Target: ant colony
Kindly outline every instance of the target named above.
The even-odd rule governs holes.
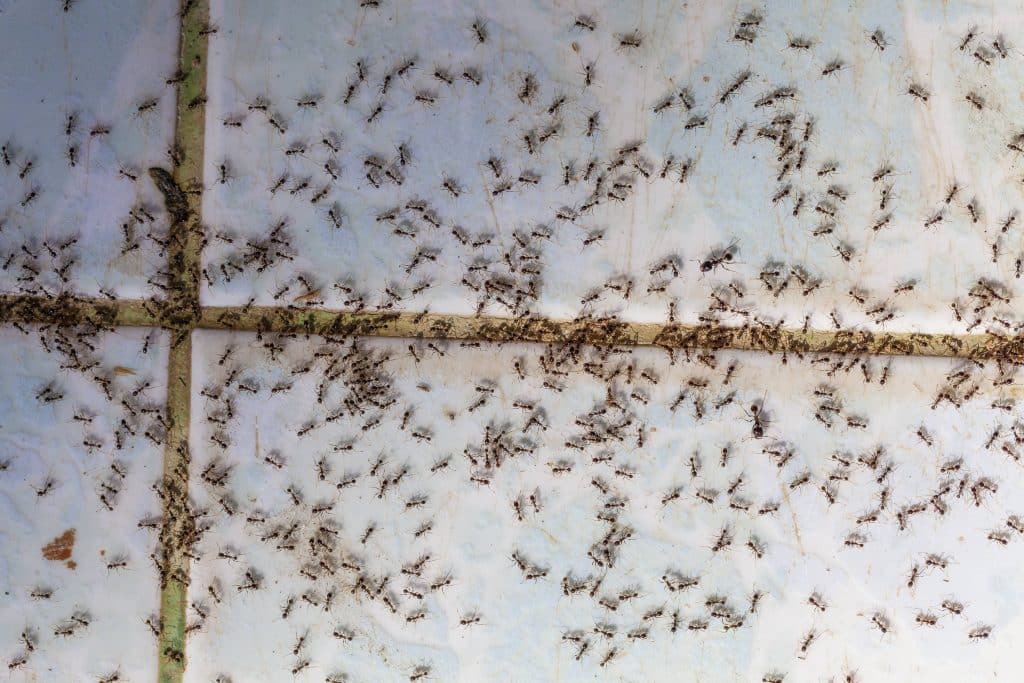
[[[0,509],[4,514],[0,654],[13,680],[151,681],[169,659],[192,681],[765,681],[982,680],[1017,666],[1013,647],[1024,631],[1017,567],[1024,561],[1024,413],[1018,412],[1020,350],[1024,133],[1018,89],[1024,67],[1011,37],[1024,18],[1008,6],[943,13],[857,1],[839,17],[828,3],[503,3],[349,0],[215,2],[198,33],[209,55],[180,69],[174,26],[206,8],[205,1],[14,0],[0,27],[10,54],[0,137],[0,336],[11,360],[0,369]],[[184,222],[200,248],[195,325],[216,329],[120,327],[131,315],[78,316],[77,301],[135,311],[178,300]],[[204,110],[202,180],[180,186],[171,171],[192,163],[175,115]],[[306,314],[345,311],[363,326],[304,326]],[[190,385],[189,413],[170,409],[168,395]],[[637,345],[637,322],[661,328],[649,345]],[[1008,353],[974,353],[980,334]],[[180,87],[205,68],[206,92]]]

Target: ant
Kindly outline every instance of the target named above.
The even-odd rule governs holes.
[[[638,49],[642,44],[644,39],[642,34],[638,31],[632,31],[625,34],[619,34],[617,37],[618,43],[620,48],[631,49]]]
[[[737,241],[734,241],[724,248],[713,250],[700,264],[700,269],[702,273],[712,272],[725,264],[732,262],[737,251]]]
[[[763,405],[763,401],[759,400],[751,404],[749,409],[753,422],[751,430],[752,436],[756,439],[762,439],[765,435],[765,428],[768,423],[766,412]]]
[[[879,51],[885,51],[887,44],[885,36],[881,28],[877,28],[869,37],[869,39]]]
[[[578,15],[574,21],[573,27],[592,32],[595,30],[597,25],[595,20],[590,15]]]

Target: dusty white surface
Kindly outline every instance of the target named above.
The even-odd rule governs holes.
[[[725,353],[671,364],[662,352],[560,357],[541,370],[541,347],[476,348],[371,340],[353,357],[344,343],[201,333],[194,365],[192,494],[204,534],[194,550],[187,680],[265,680],[496,680],[808,680],[986,680],[1012,677],[1019,668],[1021,542],[1015,530],[1024,427],[1015,427],[1020,386],[1013,372],[941,360],[846,360],[838,371],[819,359]],[[382,2],[380,8],[325,3],[213,2],[209,74],[203,301],[513,314],[527,310],[561,319],[592,311],[637,320],[786,320],[788,324],[938,331],[1015,330],[1022,217],[1000,230],[1021,202],[1018,142],[1021,7],[1007,2],[936,8],[926,3],[793,4],[765,8],[752,43],[734,38],[750,7],[725,4]],[[119,400],[164,401],[165,338],[142,354],[145,331],[121,331],[97,344],[98,373],[116,372],[109,402],[96,382],[64,368],[30,336],[8,327],[0,335],[9,361],[0,372],[0,510],[0,643],[13,680],[154,679],[157,649],[145,621],[159,609],[154,533],[137,525],[157,513],[161,447],[141,435],[158,424],[153,412],[131,415]],[[0,132],[12,161],[0,167],[0,290],[158,296],[166,219],[144,169],[165,159],[172,132],[176,3],[49,3],[0,0],[4,108]],[[597,420],[630,422],[602,443],[587,443],[587,413],[604,403],[608,384],[620,404]],[[597,517],[615,494],[624,504],[613,529],[614,566],[587,556],[610,528]],[[351,404],[353,362],[374,364],[381,388]],[[73,568],[41,557],[42,546],[74,527]],[[756,132],[790,114],[791,153]],[[483,464],[486,439],[507,429],[503,465]],[[833,385],[838,410],[816,413],[821,383]],[[833,232],[817,236],[822,200],[836,207]],[[698,576],[695,587],[670,592],[663,575]],[[751,404],[767,406],[765,436],[756,439]],[[794,98],[756,106],[767,92],[793,86]],[[50,404],[35,396],[52,379],[64,397]],[[700,265],[728,246],[733,257],[704,273]],[[113,513],[100,501],[106,484],[118,490]],[[712,594],[725,598],[725,617],[708,614]],[[140,246],[122,254],[126,221]],[[743,87],[722,100],[729,83],[749,68]],[[122,417],[137,433],[116,447]],[[955,402],[931,403],[950,381]],[[362,59],[366,77],[344,103]],[[88,428],[72,418],[79,408],[94,413]],[[859,462],[880,445],[885,451],[872,467]],[[633,30],[643,38],[637,49],[619,44]],[[912,83],[928,90],[927,103],[907,94]],[[607,382],[586,373],[625,367]],[[516,401],[537,402],[536,424]],[[587,585],[565,596],[562,578]],[[941,607],[944,600],[964,603],[962,615]],[[593,631],[600,622],[615,626],[612,638]],[[339,370],[316,398],[328,366]],[[529,73],[537,92],[519,97]],[[714,551],[724,528],[732,543]],[[608,601],[635,587],[637,598]]]
[[[998,371],[945,360],[877,359],[858,365],[829,374],[826,361],[732,353],[670,366],[665,353],[647,349],[601,359],[591,351],[557,363],[563,377],[540,369],[542,347],[442,348],[443,358],[423,344],[377,340],[360,343],[386,388],[375,398],[386,410],[358,401],[362,414],[343,409],[353,387],[350,346],[206,332],[198,336],[194,373],[217,399],[197,397],[193,404],[193,495],[210,528],[198,547],[190,596],[208,616],[189,642],[187,680],[285,680],[305,661],[295,679],[312,681],[343,672],[352,680],[408,680],[418,666],[430,666],[429,681],[586,680],[758,680],[774,671],[796,681],[838,680],[850,670],[861,680],[989,680],[1012,675],[1024,621],[1016,570],[1024,544],[1006,520],[1016,512],[1021,478],[1013,414],[989,405],[1020,393],[1017,379],[997,378]],[[616,528],[633,534],[616,546],[614,566],[599,566],[587,553],[612,528],[595,517],[615,495],[624,500]],[[595,429],[632,420],[604,443],[586,443],[585,413],[605,406],[607,386],[623,407],[595,417]],[[488,469],[482,448],[504,428],[507,448],[528,448]],[[704,605],[719,594],[742,624],[729,631]],[[930,409],[939,390],[962,370],[957,408],[947,401]],[[588,588],[566,597],[561,580],[604,578],[593,599]],[[668,591],[661,577],[670,571],[700,579],[690,590]],[[749,406],[761,399],[767,411],[763,438],[755,438]],[[821,411],[831,429],[813,417],[827,384],[840,412]],[[563,635],[579,630],[590,647],[581,660]],[[525,564],[548,570],[544,576],[528,581],[512,556],[518,550]],[[317,388],[328,366],[342,371],[317,404]],[[639,595],[610,609],[597,603],[632,587]],[[528,425],[532,412],[513,407],[517,401],[533,402],[547,429]],[[606,382],[582,372],[588,362],[618,375]],[[373,598],[358,586],[360,575],[385,589]],[[765,453],[786,443],[794,452],[785,463]],[[618,628],[610,640],[592,632],[599,621]],[[920,502],[924,508],[899,529],[902,512]],[[942,610],[946,598],[965,604],[961,616]],[[721,530],[728,529],[732,544],[714,552]],[[987,640],[968,637],[982,624],[993,628]],[[354,635],[351,643],[331,636],[339,625]],[[863,548],[844,544],[853,532],[864,534]],[[708,619],[707,631],[688,631],[692,619]],[[672,412],[672,403],[692,378],[687,398]],[[937,626],[917,624],[920,613],[934,613]],[[889,621],[886,634],[872,624],[876,612]],[[821,612],[807,601],[817,591],[827,606]],[[420,576],[402,573],[426,555]],[[752,538],[764,547],[760,559],[745,545]],[[991,531],[1006,532],[1007,546],[987,537]],[[608,483],[607,497],[589,483],[596,478]],[[941,556],[946,568],[926,564],[929,553]],[[248,590],[247,570],[260,580],[260,589]],[[650,629],[646,640],[627,637],[636,628]],[[941,464],[958,459],[959,469],[942,474]],[[600,662],[612,646],[619,654],[603,668]],[[748,611],[755,590],[763,595],[754,614]],[[697,497],[701,489],[715,489],[710,504]],[[770,501],[780,505],[774,514],[757,514]],[[432,591],[428,586],[445,576],[452,584]],[[812,629],[817,637],[803,653],[802,640]],[[879,447],[883,450],[873,466],[862,463]],[[719,452],[728,443],[732,453],[723,467]],[[465,627],[459,621],[474,613],[481,622]],[[552,471],[559,462],[573,466],[566,474]],[[931,447],[915,434],[924,424]],[[877,522],[856,521],[876,509]],[[1001,436],[984,447],[996,425]],[[951,489],[930,501],[946,481]],[[678,609],[679,632],[669,630]],[[515,359],[528,377],[518,380]],[[522,521],[513,506],[521,495]],[[540,512],[527,500],[537,493]],[[430,472],[447,457],[450,466]],[[913,566],[920,574],[908,588]]]
[[[148,331],[132,330],[85,340],[95,346],[98,366],[87,375],[60,369],[66,358],[45,352],[34,327],[27,336],[9,326],[0,331],[5,360],[0,370],[0,504],[4,521],[0,533],[0,648],[5,676],[14,681],[96,680],[119,671],[124,681],[156,680],[155,639],[143,622],[159,615],[159,577],[150,556],[156,549],[156,531],[137,527],[139,520],[160,515],[160,501],[151,487],[161,476],[162,450],[142,435],[147,429],[158,435],[158,423],[141,409],[161,405],[165,399],[167,336],[155,333],[146,354],[141,353]],[[44,548],[71,529],[75,535],[69,559],[46,559]],[[51,382],[60,399],[48,402],[35,396]],[[111,402],[91,375],[111,378]],[[126,399],[138,414],[133,417],[119,401]],[[132,436],[119,424],[123,418],[138,435]],[[122,448],[117,448],[117,431],[122,431]],[[147,380],[151,386],[131,396]],[[87,423],[73,419],[75,415],[92,419]],[[90,449],[83,441],[102,444]],[[27,633],[32,649],[21,638]],[[49,347],[57,349],[52,335]],[[111,510],[100,499],[105,496]]]
[[[382,2],[380,6],[213,2],[212,14],[219,29],[211,44],[204,217],[217,237],[206,252],[205,302],[220,304],[318,302],[331,308],[378,307],[472,313],[485,298],[484,311],[501,315],[526,308],[560,319],[588,311],[617,313],[634,320],[664,320],[673,301],[679,318],[693,321],[715,301],[709,295],[735,280],[748,294],[719,293],[736,310],[712,314],[736,323],[755,315],[799,326],[809,314],[814,325],[929,331],[1016,325],[1013,309],[1004,300],[977,314],[969,292],[980,277],[1017,288],[1021,220],[1000,231],[1021,202],[1019,153],[1010,150],[1020,113],[1020,50],[1011,39],[1023,18],[1018,4],[1001,2],[937,7],[927,3],[776,3],[763,8],[752,44],[733,37],[751,6],[733,3],[546,3]],[[736,250],[732,262],[702,274],[700,264],[728,244]],[[282,241],[263,245],[272,256],[260,261],[253,247],[283,219]],[[792,124],[774,126],[777,142],[756,134],[777,116],[792,116]],[[679,277],[649,271],[670,256],[678,259]],[[794,95],[759,106],[758,101],[779,88],[794,88]],[[733,96],[722,99],[733,79],[749,69],[749,77]],[[643,38],[639,48],[622,48],[620,39],[634,30]],[[483,20],[487,39],[481,44],[471,26],[476,18]],[[927,103],[907,94],[914,83],[928,90]],[[504,163],[500,180],[486,164],[492,155]],[[639,151],[617,164],[620,149],[637,143]],[[775,272],[771,292],[758,280],[761,271]],[[480,71],[479,86],[460,76],[468,67]],[[591,17],[593,32],[573,24],[579,15]],[[527,75],[535,81],[535,96],[522,93]],[[680,183],[679,165],[692,160],[686,182]],[[975,36],[963,52],[958,45],[972,26]],[[964,98],[973,92],[983,104],[980,112]],[[399,144],[410,150],[408,164],[399,162]],[[599,123],[588,137],[588,119],[597,111]],[[787,47],[802,38],[811,42],[807,50]],[[491,192],[505,179],[512,183],[507,193]],[[703,126],[686,128],[693,116],[707,118]],[[683,88],[693,100],[688,112],[681,101]],[[588,181],[582,178],[591,159],[597,164]],[[955,300],[962,310],[960,323],[949,307]],[[664,98],[675,95],[667,109],[654,112]],[[825,223],[835,223],[831,233],[814,235]],[[565,185],[564,164],[577,169]],[[603,173],[606,181],[594,196],[596,178]],[[822,75],[836,58],[842,68]],[[451,86],[434,74],[451,72]],[[924,227],[941,209],[942,221]],[[771,201],[787,185],[789,196]],[[452,179],[458,197],[443,186]],[[894,291],[912,281],[914,291]]]
[[[6,0],[0,3],[0,39],[5,55],[0,87],[4,110],[0,120],[0,143],[8,153],[0,161],[0,288],[4,291],[73,292],[97,297],[104,290],[129,299],[158,295],[160,290],[146,283],[165,267],[160,247],[148,234],[162,241],[167,229],[162,200],[145,171],[151,166],[171,167],[166,154],[173,140],[174,90],[164,82],[176,71],[178,3],[170,0],[74,2],[66,14],[60,1]],[[156,105],[139,113],[139,106],[152,99]],[[76,164],[71,168],[68,152],[75,148]],[[109,128],[108,134],[92,135],[97,128]],[[69,115],[77,119],[68,136]],[[78,242],[63,249],[58,247],[77,237]],[[124,248],[137,243],[139,247],[123,253]],[[125,241],[124,224],[132,239]],[[137,181],[121,175],[122,168]],[[25,203],[32,191],[36,197]]]

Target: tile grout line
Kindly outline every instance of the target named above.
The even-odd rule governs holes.
[[[123,299],[95,299],[63,294],[52,297],[44,297],[28,295],[0,294],[0,321],[8,324],[21,323],[63,326],[69,327],[85,323],[93,323],[101,327],[160,327],[164,324],[161,319],[163,303],[158,301]]]
[[[555,320],[544,318],[511,318],[428,313],[346,312],[276,307],[202,307],[198,328],[345,336],[358,336],[475,341],[503,343],[576,343],[599,346],[652,346],[669,349],[714,351],[728,349],[783,353],[834,353],[846,355],[929,356],[989,359],[1024,360],[1024,336],[1008,336],[993,334],[950,334],[801,329],[755,325],[736,327],[711,325],[636,323],[610,319]]]
[[[568,321],[534,317],[517,319],[500,317],[426,313],[365,311],[361,312],[254,306],[202,306],[179,322],[166,314],[166,302],[121,299],[110,300],[69,297],[50,299],[29,296],[0,294],[0,322],[73,325],[86,320],[111,327],[120,326],[162,327],[174,330],[209,329],[348,336],[474,341],[500,343],[582,343],[594,345],[645,346],[689,350],[743,350],[773,353],[834,353],[846,355],[928,356],[999,360],[1024,360],[1024,337],[988,333],[956,334],[779,328],[759,326],[733,327],[709,325],[641,323],[597,319]]]
[[[186,608],[190,566],[188,553],[196,534],[188,498],[190,453],[189,446],[192,346],[192,332],[199,317],[199,273],[201,254],[201,215],[204,159],[206,94],[209,12],[209,0],[183,0],[180,15],[179,69],[184,76],[177,89],[172,176],[159,169],[150,169],[150,175],[164,196],[166,209],[172,218],[168,256],[169,283],[166,302],[156,310],[162,326],[170,328],[172,337],[168,359],[166,406],[170,425],[165,442],[162,489],[164,509],[158,554],[161,563],[160,626],[158,638],[158,680],[162,683],[179,683],[184,677],[187,628]]]

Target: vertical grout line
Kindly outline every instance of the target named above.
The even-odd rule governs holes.
[[[187,550],[194,533],[194,524],[189,514],[188,501],[189,450],[188,446],[189,432],[191,377],[191,337],[190,333],[169,349],[168,368],[167,403],[171,427],[168,431],[163,465],[164,477],[164,521],[160,536],[162,569],[161,578],[160,622],[158,680],[162,683],[175,683],[182,680],[185,666],[185,653],[186,603],[189,580],[189,561],[183,551]]]
[[[168,254],[169,288],[162,321],[171,331],[172,338],[168,361],[167,406],[170,425],[166,441],[163,465],[164,520],[160,536],[161,586],[158,679],[161,683],[178,683],[183,679],[186,663],[186,605],[189,580],[189,551],[195,536],[194,521],[190,514],[188,493],[190,456],[189,441],[191,389],[192,331],[200,316],[198,283],[201,253],[201,212],[203,179],[207,58],[208,48],[209,0],[183,0],[181,9],[179,67],[185,76],[177,92],[174,144],[174,167],[172,177],[159,169],[151,169],[150,174],[163,194],[172,222]]]

